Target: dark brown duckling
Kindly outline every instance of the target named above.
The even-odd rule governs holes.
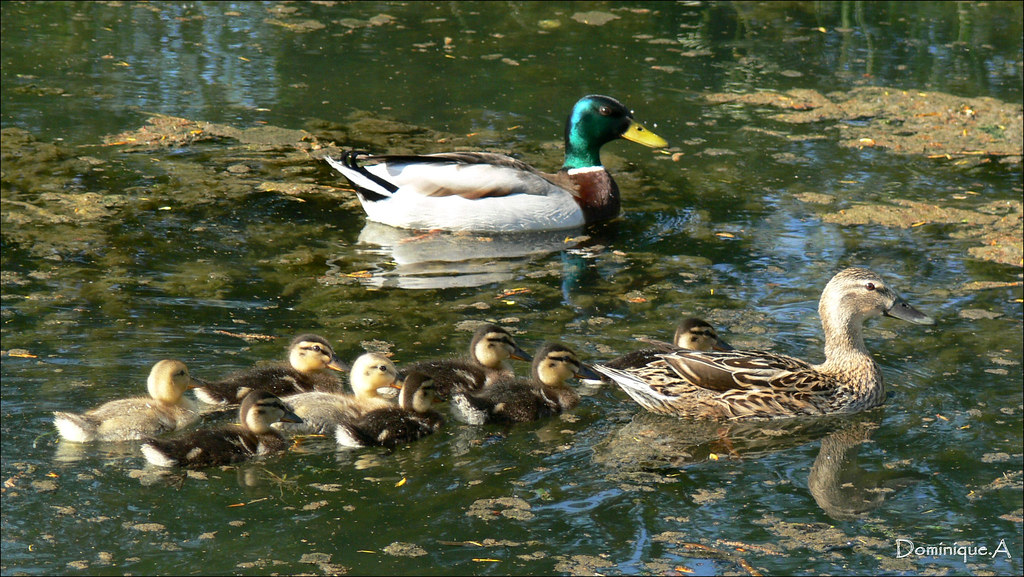
[[[338,445],[342,447],[354,448],[372,446],[382,446],[390,448],[410,443],[422,437],[436,432],[444,422],[444,417],[432,409],[435,399],[435,382],[427,374],[412,371],[405,379],[399,398],[398,406],[377,409],[364,413],[358,418],[338,425],[335,432]]]
[[[239,462],[282,451],[288,448],[289,442],[271,426],[275,421],[296,422],[300,419],[290,411],[278,397],[264,391],[252,391],[244,398],[239,410],[239,423],[219,428],[197,430],[186,436],[174,439],[149,439],[142,446],[142,451],[149,462],[157,466],[172,467],[202,468]]]
[[[512,375],[513,371],[506,361],[510,359],[531,361],[532,357],[520,348],[509,331],[497,325],[488,323],[481,326],[476,330],[470,344],[468,356],[411,363],[401,373],[408,374],[415,371],[424,373],[433,378],[436,398],[446,401],[454,391],[471,391],[478,390],[502,377]]]
[[[574,376],[591,379],[600,377],[581,362],[572,350],[558,343],[545,343],[534,357],[531,380],[509,377],[500,379],[479,391],[461,391],[453,394],[451,400],[452,410],[460,421],[470,424],[527,422],[558,414],[575,407],[580,399],[579,394],[567,385],[566,381]]]
[[[636,350],[611,360],[602,365],[618,369],[626,369],[644,366],[659,359],[658,355],[674,352],[682,349],[700,351],[720,351],[733,350],[733,347],[720,338],[713,326],[702,319],[694,317],[690,317],[683,320],[677,327],[672,343],[651,339],[638,339],[653,346],[652,347]]]
[[[280,396],[312,391],[343,392],[343,382],[323,370],[330,369],[337,371],[346,371],[349,367],[338,358],[327,340],[315,334],[301,334],[289,344],[289,363],[251,368],[234,373],[217,382],[206,382],[195,388],[195,394],[201,401],[212,404],[237,404],[250,390],[261,390]]]

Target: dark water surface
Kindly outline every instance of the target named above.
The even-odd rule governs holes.
[[[233,573],[476,574],[1018,573],[1022,572],[1022,297],[1018,234],[1016,259],[992,258],[982,250],[1004,242],[978,233],[1019,222],[1023,179],[1019,156],[904,155],[882,148],[841,146],[843,122],[786,123],[767,105],[711,102],[709,94],[804,89],[826,93],[871,87],[964,99],[951,114],[978,114],[978,130],[996,136],[1007,129],[977,113],[985,97],[1019,106],[1022,101],[1022,8],[1020,3],[344,3],[2,3],[3,230],[2,235],[2,574],[229,574]],[[709,319],[732,344],[822,360],[817,298],[832,273],[853,265],[873,268],[938,324],[926,328],[886,318],[869,321],[865,337],[890,386],[886,406],[851,418],[760,424],[695,423],[646,414],[612,386],[583,388],[582,406],[561,418],[507,429],[450,424],[439,433],[395,452],[336,450],[330,441],[313,440],[268,461],[186,475],[161,475],[145,465],[136,443],[80,446],[57,441],[51,415],[141,393],[150,366],[161,358],[181,358],[200,377],[214,378],[261,361],[283,359],[286,343],[299,331],[323,333],[349,361],[367,348],[391,350],[397,364],[463,351],[475,321],[494,320],[513,329],[526,349],[557,338],[596,362],[635,348],[637,334],[669,339],[677,320],[694,313]],[[624,193],[622,218],[584,230],[516,238],[406,240],[398,231],[368,225],[352,194],[292,196],[244,184],[240,172],[277,182],[343,186],[321,161],[278,165],[274,147],[244,150],[227,141],[137,150],[103,138],[140,128],[154,113],[244,128],[274,126],[388,151],[443,150],[449,143],[514,153],[548,171],[560,165],[563,120],[574,101],[588,92],[614,95],[673,147],[661,152],[615,141],[603,152]],[[836,220],[861,205],[891,207],[913,202],[962,211],[955,220],[862,224]],[[923,547],[970,546],[952,553]],[[850,130],[871,119],[847,119]]]

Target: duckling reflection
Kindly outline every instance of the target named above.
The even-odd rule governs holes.
[[[382,263],[395,263],[394,267],[382,268],[359,280],[365,285],[375,287],[394,287],[410,289],[428,289],[477,286],[510,280],[533,258],[576,246],[574,238],[582,234],[582,229],[575,231],[571,230],[506,234],[480,234],[436,231],[425,234],[368,221],[359,236],[358,242],[365,247],[361,252],[375,257]],[[350,272],[350,266],[331,263],[327,275],[342,275]]]

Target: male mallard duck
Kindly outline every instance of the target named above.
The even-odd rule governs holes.
[[[122,399],[109,402],[82,414],[54,412],[54,424],[63,438],[75,442],[135,440],[168,432],[188,426],[198,419],[199,413],[191,400],[184,396],[185,391],[198,385],[191,377],[185,364],[176,360],[161,360],[152,367],[147,382],[149,397],[141,397]]]
[[[423,373],[411,372],[404,381],[398,405],[369,411],[356,418],[342,423],[337,426],[335,433],[339,446],[350,447],[382,446],[392,448],[398,445],[409,443],[437,431],[444,422],[444,417],[431,408],[435,400],[433,379]]]
[[[149,439],[142,446],[142,451],[149,462],[157,466],[199,468],[235,463],[287,449],[290,443],[270,426],[277,421],[295,422],[299,418],[291,412],[278,397],[264,391],[254,390],[245,396],[239,410],[239,423],[219,428],[197,430],[183,437],[174,439]]]
[[[479,390],[487,384],[503,376],[512,375],[513,371],[506,361],[510,359],[531,361],[532,357],[519,346],[509,331],[495,324],[487,323],[477,328],[471,340],[468,358],[455,358],[416,362],[403,369],[403,374],[415,371],[425,373],[434,380],[434,394],[441,400],[447,400],[454,391],[463,390]]]
[[[343,384],[332,375],[322,372],[326,369],[341,371],[349,369],[336,355],[328,341],[320,336],[312,334],[301,334],[289,344],[289,363],[270,366],[255,367],[234,373],[217,382],[202,383],[196,387],[196,395],[201,401],[212,404],[237,404],[250,390],[263,390],[279,396],[316,390],[327,391],[341,390]]]
[[[559,173],[545,174],[518,160],[500,154],[476,152],[457,152],[423,155],[389,155],[371,156],[356,152],[344,152],[340,162],[326,156],[327,162],[349,180],[356,192],[369,220],[400,228],[464,231],[516,232],[566,229],[614,218],[621,211],[618,187],[600,160],[600,147],[613,140],[623,138],[651,147],[665,147],[667,142],[634,121],[630,110],[613,98],[590,94],[577,101],[568,118],[565,131],[565,161]],[[357,162],[362,155],[379,162],[363,167]]]
[[[397,371],[392,361],[381,353],[365,353],[354,361],[350,374],[351,394],[314,391],[284,397],[283,400],[297,416],[303,419],[301,423],[278,425],[280,429],[292,434],[326,434],[333,432],[338,423],[354,419],[363,414],[377,409],[393,407],[394,403],[380,395],[379,390],[390,387],[401,388],[396,383]]]
[[[478,391],[456,391],[451,398],[452,409],[460,420],[468,424],[483,424],[489,422],[511,423],[532,421],[574,408],[580,400],[579,394],[565,383],[571,377],[600,378],[579,360],[576,354],[566,346],[555,343],[545,343],[534,357],[532,368],[532,380],[504,377]]]
[[[865,319],[883,314],[918,324],[933,324],[934,320],[910,306],[874,272],[861,268],[848,268],[835,275],[824,289],[818,306],[825,336],[825,363],[815,365],[787,356],[760,351],[689,352],[679,351],[668,353],[642,367],[623,369],[595,365],[594,369],[614,380],[638,403],[652,412],[688,417],[709,418],[764,418],[856,412],[882,404],[885,397],[882,374],[864,346],[862,328]]]
[[[681,349],[700,351],[718,350],[719,351],[732,350],[731,346],[719,337],[713,326],[700,318],[690,317],[678,324],[672,343],[651,339],[639,339],[653,346],[625,354],[603,364],[603,366],[619,369],[637,368],[660,359],[659,355]]]

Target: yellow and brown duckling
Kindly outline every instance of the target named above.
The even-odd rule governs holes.
[[[147,382],[149,397],[137,397],[111,401],[82,414],[63,412],[54,412],[54,424],[62,438],[76,442],[138,440],[183,428],[195,422],[200,416],[194,403],[184,395],[185,391],[198,385],[192,378],[185,364],[181,360],[160,360],[152,367]]]
[[[358,418],[362,414],[378,409],[395,407],[393,400],[382,396],[379,391],[391,388],[402,388],[397,382],[398,373],[395,366],[391,360],[383,354],[371,352],[360,355],[353,364],[350,375],[351,394],[316,391],[287,396],[283,399],[293,412],[302,419],[302,423],[291,423],[276,425],[282,430],[290,434],[332,434],[339,423]]]
[[[422,437],[436,432],[444,423],[443,416],[431,408],[436,400],[434,393],[434,380],[425,374],[413,371],[405,378],[399,398],[398,405],[369,411],[354,419],[338,424],[335,433],[338,446],[352,448],[372,446],[382,446],[390,448],[410,443]]]
[[[142,446],[142,451],[148,461],[156,466],[198,468],[230,464],[264,456],[287,449],[290,442],[270,426],[277,421],[294,422],[299,420],[277,396],[263,391],[251,391],[242,401],[239,411],[239,423],[218,428],[197,430],[183,437],[172,439],[149,439]]]
[[[881,405],[885,398],[883,375],[864,345],[862,330],[864,320],[883,314],[918,324],[934,324],[934,320],[908,304],[874,272],[863,268],[848,268],[835,275],[826,286],[819,302],[819,311],[825,336],[825,362],[816,366],[792,357],[761,351],[678,351],[661,355],[658,359],[640,367],[621,369],[598,365],[593,368],[612,379],[639,404],[651,412],[694,418],[768,418],[855,412]]]
[[[554,415],[573,408],[579,403],[580,395],[566,384],[571,377],[594,379],[600,377],[582,363],[571,349],[559,343],[545,343],[534,356],[531,380],[509,377],[500,378],[479,391],[458,391],[451,396],[451,406],[458,420],[470,424],[527,422]]]
[[[694,317],[690,317],[683,320],[677,327],[672,343],[646,338],[640,340],[653,346],[625,354],[603,364],[603,366],[618,369],[637,368],[659,359],[658,355],[675,351],[681,349],[699,351],[708,351],[715,350],[719,351],[734,350],[731,346],[719,337],[713,326],[702,319]]]
[[[508,360],[520,360],[531,361],[532,357],[521,348],[508,330],[495,324],[487,323],[477,328],[471,340],[468,357],[460,357],[411,363],[401,372],[408,373],[415,371],[424,373],[431,377],[434,382],[435,395],[442,400],[447,400],[453,392],[478,390],[500,378],[514,374]]]
[[[262,390],[280,396],[317,390],[333,392],[342,390],[343,383],[325,370],[344,371],[349,369],[337,356],[327,340],[315,334],[302,334],[293,339],[288,348],[288,363],[268,366],[259,366],[234,373],[217,382],[205,382],[196,387],[195,394],[201,401],[212,404],[237,404],[251,390]]]

